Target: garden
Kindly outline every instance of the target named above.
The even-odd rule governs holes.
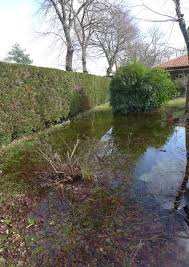
[[[30,66],[0,63],[1,102],[0,125],[1,148],[0,169],[0,266],[136,266],[186,266],[189,259],[185,248],[188,232],[187,191],[187,162],[186,158],[187,130],[184,123],[185,97],[179,97],[178,88],[167,72],[160,69],[150,69],[135,63],[120,67],[113,77],[109,78],[86,74],[72,73]]]

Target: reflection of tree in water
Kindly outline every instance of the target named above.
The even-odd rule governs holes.
[[[181,205],[181,201],[184,196],[184,198],[185,203],[184,210],[186,214],[186,216],[185,220],[189,227],[189,188],[187,188],[187,186],[189,178],[189,124],[187,121],[185,127],[185,132],[186,152],[186,165],[185,174],[184,176],[181,184],[180,187],[177,192],[174,203],[174,209],[177,210],[178,210],[179,206]]]
[[[126,153],[128,157],[135,159],[142,155],[148,147],[152,147],[159,148],[164,145],[170,135],[171,135],[173,128],[168,126],[166,122],[162,120],[162,118],[160,114],[147,115],[143,114],[137,115],[132,115],[125,117],[115,117],[113,121],[113,139],[114,145],[118,148],[120,152]]]

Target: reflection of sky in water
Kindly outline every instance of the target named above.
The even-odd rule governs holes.
[[[155,199],[153,200],[163,208],[169,209],[173,208],[173,205],[175,198],[176,193],[180,186],[185,170],[186,163],[185,134],[185,127],[175,127],[173,134],[169,138],[165,144],[161,148],[157,149],[153,147],[148,147],[143,155],[142,154],[136,163],[136,166],[134,172],[134,176],[136,179],[136,183],[134,184],[134,188],[140,189],[141,193],[144,189],[147,195],[150,194]],[[98,149],[98,156],[101,157],[108,156],[113,152],[112,127],[100,138],[100,146]],[[148,202],[147,198],[144,200]]]
[[[181,183],[185,170],[186,160],[185,156],[186,152],[185,147],[185,129],[182,127],[176,127],[174,132],[165,145],[158,149],[152,148],[154,147],[149,147],[146,151],[140,158],[136,164],[135,175],[137,179],[145,184],[145,188],[148,193],[153,194],[159,204],[165,208],[172,208],[175,195]]]
[[[112,151],[112,128],[111,128],[101,137],[100,142],[101,145],[99,150],[98,148],[98,156],[102,158],[103,157],[111,155]]]
[[[111,140],[112,136],[112,128],[110,128],[102,137],[100,140],[100,142],[107,142]]]

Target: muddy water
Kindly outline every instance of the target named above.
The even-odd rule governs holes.
[[[64,127],[58,127],[38,137],[37,141],[31,142],[26,147],[16,148],[14,152],[7,151],[1,161],[3,174],[0,178],[0,186],[2,195],[12,190],[18,193],[31,190],[42,196],[37,206],[26,216],[40,222],[40,229],[33,233],[32,238],[27,238],[28,246],[31,252],[29,263],[33,266],[131,266],[183,267],[189,266],[189,239],[187,207],[189,200],[189,191],[186,185],[178,200],[178,194],[185,175],[186,161],[185,128],[177,125],[169,126],[161,114],[129,116],[125,117],[112,117],[111,112],[101,111],[91,113],[79,119]],[[96,176],[96,182],[90,184],[80,183],[68,186],[64,189],[36,187],[32,179],[39,172],[44,170],[45,162],[35,150],[40,145],[41,149],[46,149],[47,145],[54,151],[64,156],[68,148],[73,146],[77,138],[81,139],[77,154],[83,159],[88,153],[87,162],[90,169]]]

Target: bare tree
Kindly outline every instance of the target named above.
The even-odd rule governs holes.
[[[66,45],[67,50],[66,53],[66,70],[68,71],[72,71],[73,69],[72,65],[74,49],[73,40],[73,31],[74,21],[79,14],[82,10],[90,1],[91,0],[85,0],[81,3],[75,3],[74,0],[43,0],[41,4],[41,9],[44,13],[45,15],[49,16],[51,23],[53,28],[51,32],[48,32],[54,34],[62,39]]]
[[[100,16],[100,22],[95,32],[95,37],[92,42],[94,47],[98,48],[101,53],[101,55],[105,55],[108,63],[107,76],[111,75],[114,66],[116,66],[120,62],[120,58],[124,55],[124,52],[128,43],[132,43],[135,38],[136,38],[138,31],[137,27],[135,26],[131,17],[128,12],[118,5],[118,6],[109,4],[109,6]]]
[[[188,58],[188,62],[189,60],[189,26],[187,29],[186,23],[184,17],[184,15],[181,10],[180,0],[173,0],[174,4],[175,4],[175,8],[177,19],[177,20],[179,24],[180,29],[184,38],[187,50]],[[186,100],[185,111],[187,115],[187,119],[189,120],[189,73],[188,76],[187,88],[186,95]]]
[[[172,51],[167,45],[164,34],[162,33],[158,27],[154,27],[149,30],[147,39],[148,39],[145,43],[144,56],[147,60],[147,65],[151,67],[161,63],[164,61],[169,59],[172,53]]]
[[[97,0],[92,0],[86,5],[85,5],[81,12],[76,15],[76,19],[74,21],[74,27],[75,31],[80,47],[81,47],[82,61],[83,72],[87,73],[88,72],[87,67],[87,48],[89,47],[91,39],[97,27],[99,22],[99,18],[97,14],[101,9],[101,3]]]
[[[170,58],[171,54],[173,53],[171,49],[166,45],[166,42],[163,34],[158,27],[154,27],[149,29],[146,36],[141,34],[140,38],[136,39],[135,43],[131,45],[129,44],[125,52],[125,56],[123,62],[124,63],[128,63],[132,61],[141,63],[149,67],[151,67],[161,63],[166,60]]]

